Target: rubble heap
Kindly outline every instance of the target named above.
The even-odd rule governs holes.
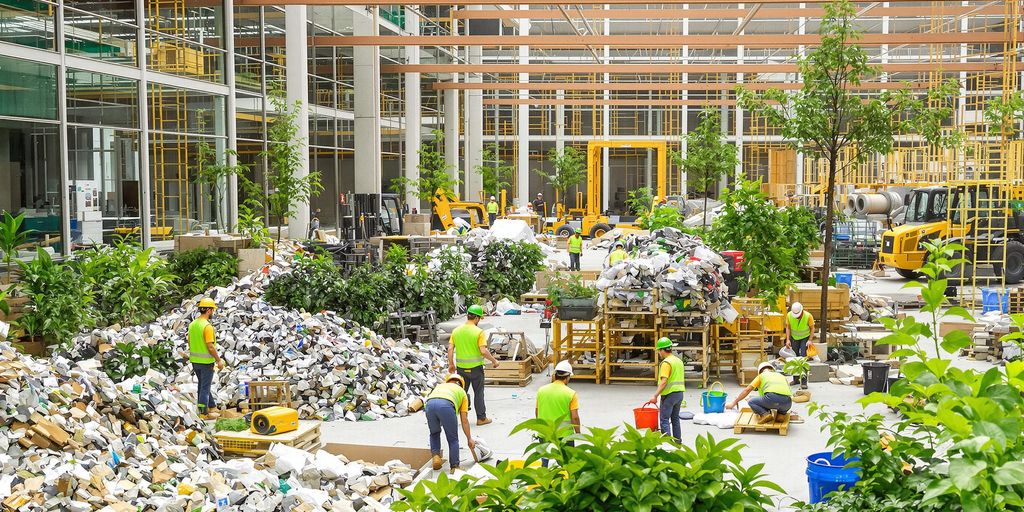
[[[652,306],[653,294],[648,291],[656,289],[660,292],[657,308],[668,314],[680,312],[691,313],[708,318],[733,318],[736,314],[729,301],[728,288],[721,274],[730,272],[728,265],[720,255],[706,246],[700,239],[673,228],[664,228],[642,236],[633,235],[627,238],[625,244],[631,254],[630,258],[603,271],[596,285],[599,291],[607,295],[610,308],[635,305]]]
[[[10,510],[115,511],[150,510],[172,512],[213,509],[213,504],[230,506],[232,510],[259,511],[323,510],[352,511],[363,509],[373,502],[367,495],[387,495],[388,489],[411,484],[415,470],[395,460],[383,466],[349,461],[322,451],[312,454],[277,445],[260,460],[242,459],[223,461],[211,436],[194,411],[194,404],[176,391],[171,379],[155,372],[116,384],[101,371],[96,360],[74,362],[58,356],[49,361],[18,354],[7,343],[0,343],[0,495]]]
[[[218,349],[228,367],[215,374],[214,401],[221,407],[234,407],[245,400],[245,383],[252,380],[286,380],[290,382],[301,418],[368,420],[407,415],[410,409],[438,383],[446,363],[445,355],[441,347],[385,338],[331,312],[308,314],[273,306],[262,300],[263,286],[286,268],[286,263],[278,262],[265,274],[251,274],[226,287],[213,289],[208,293],[219,305],[211,321],[217,330]],[[197,304],[200,297],[195,297],[149,324],[128,327],[112,326],[76,338],[71,359],[79,360],[100,357],[118,342],[151,345],[170,340],[183,361],[187,356],[187,327],[198,314]],[[179,388],[193,396],[196,390],[191,368],[184,364],[174,379]]]
[[[866,322],[873,322],[880,318],[894,316],[895,312],[891,301],[888,297],[872,295],[867,294],[855,288],[850,291],[850,311],[852,315]]]

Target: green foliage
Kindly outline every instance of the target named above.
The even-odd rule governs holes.
[[[793,357],[787,359],[784,365],[783,373],[796,377],[805,377],[808,375],[810,368],[808,361],[806,357]]]
[[[720,215],[715,219],[712,229],[706,233],[706,241],[717,250],[740,250],[745,252],[747,280],[741,283],[741,290],[755,290],[771,304],[786,292],[787,288],[798,280],[797,247],[784,242],[787,231],[783,226],[783,217],[780,210],[770,203],[761,191],[760,182],[740,181],[732,191],[724,191],[722,197],[723,205]]]
[[[175,276],[171,273],[167,261],[153,255],[153,248],[142,249],[136,244],[121,239],[112,246],[77,252],[69,264],[93,293],[95,300],[94,318],[104,325],[119,323],[128,325],[144,323],[154,320],[173,297]]]
[[[6,268],[8,280],[11,280],[12,261],[16,255],[17,247],[27,243],[32,230],[20,230],[24,220],[24,213],[20,213],[16,216],[11,216],[9,212],[4,211],[2,222],[0,222],[0,249],[3,253],[3,258],[7,268]]]
[[[653,230],[669,227],[684,230],[683,220],[679,212],[676,208],[663,205],[655,207],[640,218],[640,225],[642,229],[654,231]]]
[[[418,154],[420,158],[418,179],[412,180],[404,176],[400,176],[391,180],[390,189],[404,200],[408,192],[414,193],[419,200],[432,203],[435,192],[439,189],[450,197],[456,196],[455,189],[462,182],[454,177],[450,171],[452,168],[446,161],[444,153],[444,131],[436,129],[432,131],[434,139],[422,141]]]
[[[686,135],[686,155],[676,151],[671,151],[669,156],[673,163],[681,169],[694,191],[702,193],[704,199],[704,219],[702,225],[707,225],[707,206],[708,192],[722,177],[735,170],[738,163],[737,146],[728,143],[722,131],[720,110],[709,106],[704,108],[700,114],[700,120],[697,127]]]
[[[500,190],[511,186],[511,180],[515,171],[515,166],[508,164],[500,158],[497,145],[492,144],[484,148],[482,155],[482,163],[475,167],[474,171],[480,175],[482,180],[482,189],[485,197],[492,195],[499,197]]]
[[[651,187],[642,187],[637,189],[629,191],[626,203],[629,212],[638,216],[643,216],[649,214],[653,204],[653,197]]]
[[[809,263],[810,252],[819,246],[821,242],[817,219],[814,213],[806,207],[798,205],[789,205],[779,210],[778,219],[782,226],[784,241],[794,249],[793,257],[797,265],[805,265]]]
[[[1017,128],[1018,123],[1024,121],[1024,91],[1017,91],[1005,98],[999,97],[994,99],[989,102],[984,113],[986,120],[989,124],[990,133],[1012,139],[1018,138],[1019,132]]]
[[[534,169],[535,173],[551,186],[556,192],[559,201],[566,201],[566,195],[569,189],[583,183],[587,176],[587,168],[586,155],[572,146],[566,146],[560,154],[555,147],[549,150],[547,157],[553,168],[551,172],[540,169]]]
[[[206,187],[207,197],[212,201],[216,208],[218,225],[223,229],[231,233],[234,229],[229,218],[226,199],[228,180],[234,176],[239,182],[248,181],[246,174],[249,170],[248,166],[241,164],[228,165],[227,157],[237,157],[237,152],[230,149],[225,150],[223,155],[218,156],[214,147],[204,140],[197,145],[197,153],[195,171],[195,181]]]
[[[244,418],[218,418],[215,423],[214,430],[218,432],[224,431],[239,432],[247,430],[250,428],[249,423]]]
[[[271,281],[265,289],[264,300],[273,305],[314,313],[327,309],[334,309],[333,305],[339,301],[345,287],[338,269],[331,260],[315,254],[307,254],[297,259],[291,271],[278,276]]]
[[[692,447],[672,445],[659,433],[627,427],[621,435],[613,429],[591,429],[585,434],[573,436],[577,446],[570,446],[558,437],[559,423],[533,419],[519,425],[511,432],[532,431],[539,440],[531,445],[527,464],[544,457],[554,462],[554,466],[516,469],[503,462],[496,466],[481,464],[494,478],[478,480],[469,475],[455,481],[442,474],[436,482],[421,482],[411,489],[400,490],[407,500],[391,505],[397,511],[493,511],[556,510],[563,512],[604,510],[647,512],[665,510],[690,510],[732,512],[761,511],[774,505],[765,491],[784,492],[775,484],[763,478],[763,463],[745,467],[741,464],[740,445],[737,439],[716,440],[709,435],[698,436]]]
[[[448,249],[440,251],[432,261],[423,256],[417,256],[407,264],[402,288],[396,298],[401,309],[408,311],[422,311],[433,310],[440,321],[444,321],[454,317],[457,312],[457,302],[463,302],[477,295],[477,282],[469,270],[469,265],[463,258],[461,251]]]
[[[166,375],[176,375],[180,365],[174,354],[172,341],[164,341],[155,344],[138,346],[134,343],[124,342],[116,343],[114,349],[103,354],[102,369],[113,381],[118,382],[143,375],[150,369],[158,371]]]
[[[551,302],[551,305],[556,307],[560,305],[562,298],[595,298],[599,295],[596,286],[584,284],[581,277],[577,274],[564,274],[558,271],[547,287],[548,298]]]
[[[92,308],[93,297],[87,284],[67,266],[55,262],[44,249],[39,248],[34,260],[17,262],[22,272],[22,277],[18,285],[20,292],[30,300],[25,311],[15,323],[24,331],[26,336],[34,338],[41,337],[50,342],[57,343],[65,347],[69,346],[73,338],[81,329],[93,325],[89,312]]]
[[[478,260],[478,267],[473,268],[478,278],[480,293],[487,295],[501,295],[517,298],[531,289],[536,277],[536,271],[543,269],[544,254],[536,243],[505,240],[497,240],[486,245]]]
[[[168,260],[170,270],[175,277],[174,281],[180,298],[189,298],[204,293],[212,287],[229,285],[237,275],[238,269],[238,259],[229,253],[212,249],[203,248],[182,252],[172,253]]]
[[[304,106],[299,100],[290,106],[280,92],[276,92],[271,95],[271,102],[276,115],[268,130],[268,149],[262,153],[268,159],[269,165],[266,175],[269,194],[266,198],[266,204],[270,215],[275,216],[282,225],[285,219],[295,215],[300,204],[323,190],[320,172],[310,170],[307,176],[302,177],[295,175],[309,157],[307,149],[298,136],[299,128],[297,120],[299,112]],[[278,243],[281,239],[281,230],[278,230]]]

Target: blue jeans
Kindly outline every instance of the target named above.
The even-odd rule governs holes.
[[[674,438],[681,441],[681,426],[679,414],[684,393],[680,391],[661,396],[659,413],[660,427],[661,432],[667,435],[671,434]]]
[[[807,347],[808,342],[809,344],[810,337],[799,340],[791,339],[791,345],[793,350],[798,357],[806,357]],[[800,380],[800,384],[807,384],[807,380],[806,376],[802,376]]]
[[[429,432],[429,446],[432,454],[441,454],[441,431],[443,430],[448,443],[450,468],[455,470],[459,465],[458,417],[454,406],[450,401],[440,398],[433,398],[426,401],[425,410]]]
[[[192,363],[193,370],[197,377],[198,382],[197,403],[201,413],[205,413],[216,407],[212,394],[212,383],[214,372],[214,363],[196,363]]]
[[[748,400],[748,404],[753,412],[761,417],[766,414],[771,410],[775,410],[781,413],[786,413],[791,409],[792,403],[792,397],[770,392]]]

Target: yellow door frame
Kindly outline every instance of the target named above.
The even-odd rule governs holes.
[[[603,201],[602,182],[601,151],[605,148],[628,148],[655,149],[657,156],[657,171],[656,200],[667,196],[667,141],[638,141],[634,140],[614,141],[590,140],[587,147],[588,191],[586,211],[588,215],[600,215]]]

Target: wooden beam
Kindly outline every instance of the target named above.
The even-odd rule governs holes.
[[[622,74],[705,73],[794,73],[798,71],[796,64],[653,64],[640,64],[477,64],[431,64],[409,65],[397,64],[381,65],[381,73],[403,73],[407,72],[430,73],[488,73],[492,74],[509,73],[554,74],[562,75],[571,74],[596,74],[605,73]],[[905,72],[910,73],[920,73],[936,71],[951,72],[969,72],[1002,71],[1004,67],[1003,63],[890,63],[877,66],[883,71],[893,73]]]
[[[779,89],[784,90],[799,90],[803,85],[798,83],[764,82],[737,83],[732,81],[713,83],[687,83],[673,82],[669,83],[647,82],[613,82],[609,83],[591,82],[556,83],[548,82],[513,83],[499,83],[433,82],[432,90],[474,90],[497,91],[733,91],[738,85],[753,90]],[[927,82],[906,83],[902,82],[869,82],[852,88],[859,90],[892,90],[908,88],[915,89],[928,89],[931,84]]]
[[[522,105],[543,106],[569,105],[576,106],[602,106],[606,105],[613,106],[731,106],[736,105],[736,100],[690,100],[668,99],[661,100],[653,99],[538,99],[528,98],[524,99],[512,98],[508,99],[485,99],[482,104],[487,105],[512,106]]]
[[[717,20],[739,18],[748,13],[749,9],[714,8],[708,9],[681,9],[677,8],[655,9],[591,9],[583,9],[583,15],[590,19],[645,20]],[[556,10],[537,9],[523,10],[460,10],[452,11],[453,19],[492,19],[509,20],[516,19],[549,20],[561,19],[560,13]],[[754,19],[780,19],[787,20],[801,17],[814,18],[821,18],[825,12],[821,7],[807,7],[805,8],[763,8],[755,14]],[[908,17],[929,18],[933,17],[930,10],[917,7],[875,7],[860,17]],[[954,17],[968,14],[980,16],[1004,16],[1003,7],[988,7],[981,9],[971,6],[947,6],[942,11],[943,17]]]
[[[799,35],[789,34],[732,34],[726,35],[561,35],[493,36],[489,35],[429,36],[332,36],[312,38],[317,46],[423,46],[448,47],[456,46],[515,47],[525,45],[538,48],[585,48],[591,46],[609,46],[615,48],[678,48],[684,46],[692,48],[731,48],[741,45],[747,48],[795,48],[820,44],[821,38],[818,34]],[[861,46],[953,44],[988,44],[1003,43],[1007,38],[1007,34],[1000,32],[943,32],[929,33],[865,34],[856,42]],[[1018,36],[1024,40],[1024,33]]]

